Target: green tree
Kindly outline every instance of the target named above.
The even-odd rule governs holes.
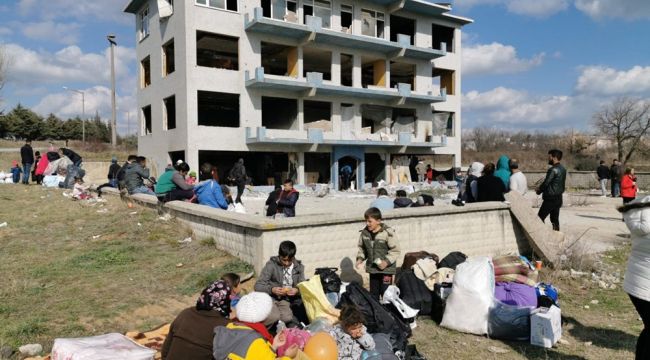
[[[44,139],[51,139],[58,140],[62,139],[62,133],[63,121],[54,114],[50,113],[47,118],[44,122],[43,131],[43,135],[42,133]]]
[[[63,122],[62,130],[61,135],[62,135],[62,139],[67,140],[82,140],[82,121],[78,116]]]
[[[7,132],[21,138],[37,140],[42,138],[43,126],[43,118],[29,109],[19,104],[11,111],[7,115]]]

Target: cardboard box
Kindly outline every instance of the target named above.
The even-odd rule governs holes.
[[[540,308],[534,311],[531,315],[531,333],[530,340],[531,344],[547,348],[551,348],[561,337],[562,333],[561,324],[561,309],[555,306],[551,306],[551,308]]]

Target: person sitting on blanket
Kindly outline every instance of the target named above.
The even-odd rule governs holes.
[[[367,333],[367,330],[364,324],[364,317],[360,310],[355,305],[344,305],[340,314],[340,323],[334,327],[329,331],[330,335],[334,338],[337,344],[338,352],[338,360],[352,360],[361,359],[363,351],[371,351],[375,349],[375,342],[371,335]]]
[[[88,199],[92,197],[88,191],[89,187],[85,185],[82,177],[75,176],[74,178],[75,182],[73,189],[73,193],[72,198],[75,200],[83,200]]]
[[[224,280],[219,280],[212,283],[202,291],[194,307],[187,308],[181,312],[171,324],[170,329],[161,350],[163,360],[173,360],[177,359],[190,360],[213,360],[213,331],[215,327],[229,324],[231,287]]]

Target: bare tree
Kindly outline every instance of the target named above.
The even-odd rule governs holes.
[[[620,98],[605,106],[593,116],[593,121],[596,128],[601,134],[613,139],[617,148],[618,153],[618,157],[623,163],[627,163],[634,153],[638,151],[643,142],[643,139],[650,133],[650,101],[644,101],[627,98]]]

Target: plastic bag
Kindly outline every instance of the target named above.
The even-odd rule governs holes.
[[[458,331],[482,335],[487,334],[488,328],[488,318],[489,310],[494,301],[494,274],[491,260],[486,257],[471,258],[457,266],[453,284],[453,290],[447,300],[441,326]]]
[[[496,300],[489,311],[488,330],[488,336],[491,338],[506,340],[526,341],[530,339],[530,316],[533,309],[529,307],[513,306],[502,303]]]
[[[55,339],[51,354],[52,360],[110,360],[114,359],[129,360],[153,360],[156,353],[157,352],[137,344],[125,336],[117,333],[110,333],[104,335],[80,338],[69,338]]]
[[[315,275],[308,280],[302,282],[297,285],[299,289],[308,318],[311,321],[317,318],[322,317],[326,318],[333,324],[338,322],[340,311],[332,306],[329,302],[324,292],[321,283],[320,275]]]

